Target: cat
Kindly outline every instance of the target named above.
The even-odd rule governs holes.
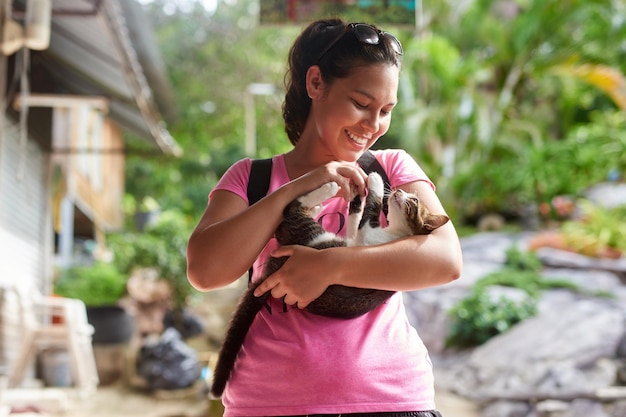
[[[289,203],[284,210],[283,218],[274,235],[280,245],[304,245],[319,249],[344,246],[371,245],[388,242],[402,237],[428,234],[450,220],[446,215],[433,214],[422,204],[416,196],[400,190],[392,191],[388,199],[388,227],[381,228],[380,215],[383,208],[384,184],[380,174],[370,173],[367,180],[368,193],[364,204],[358,193],[349,204],[346,238],[342,238],[326,231],[314,219],[322,202],[336,195],[339,187],[335,182],[331,182]],[[260,297],[254,296],[254,291],[264,279],[280,268],[288,258],[269,258],[261,278],[252,284],[242,297],[234,313],[220,350],[212,381],[211,392],[214,397],[220,397],[230,376],[239,352],[249,329],[257,313],[262,309],[270,295],[269,291]],[[355,318],[375,309],[393,295],[394,291],[350,287],[339,285],[330,285],[322,295],[307,306],[306,310],[312,313],[325,316],[346,319]]]

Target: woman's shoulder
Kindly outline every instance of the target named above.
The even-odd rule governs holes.
[[[371,150],[374,156],[381,162],[397,162],[414,161],[410,154],[403,149],[397,148],[390,148],[384,149]]]
[[[249,179],[250,172],[252,161],[250,158],[243,158],[232,164],[222,176],[210,194],[210,197],[215,191],[222,190],[230,191],[238,195],[247,200],[246,194],[246,190]]]
[[[409,153],[402,149],[392,149],[372,150],[373,154],[382,166],[389,178],[392,188],[396,188],[405,184],[416,181],[426,181],[432,184],[429,178],[413,157]]]
[[[252,169],[253,161],[261,159],[253,159],[249,157],[245,157],[233,163],[222,176],[212,193],[218,190],[226,190],[236,193],[247,201],[247,191]],[[278,186],[272,183],[276,181],[280,185],[285,182],[279,174],[286,173],[284,158],[284,154],[279,154],[270,158],[272,163],[269,170],[263,169],[255,171],[256,175],[271,175],[271,179],[269,190],[271,191]],[[266,183],[262,179],[259,183]],[[274,178],[278,175],[278,179]]]

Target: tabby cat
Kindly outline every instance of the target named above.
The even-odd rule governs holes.
[[[371,173],[368,177],[368,194],[364,205],[358,193],[350,203],[346,235],[345,239],[326,231],[314,219],[321,203],[337,193],[339,187],[335,182],[331,182],[293,201],[286,206],[283,219],[274,234],[280,245],[304,245],[319,249],[343,246],[370,245],[388,242],[406,236],[428,234],[448,221],[448,216],[433,214],[414,196],[401,190],[392,191],[388,199],[388,226],[383,229],[380,225],[380,216],[383,204],[384,184],[379,174]],[[241,299],[234,313],[220,350],[211,388],[211,393],[216,397],[220,397],[230,376],[239,352],[249,329],[256,315],[265,304],[270,295],[269,291],[258,298],[253,295],[254,291],[263,280],[282,266],[288,257],[269,259],[261,279],[251,285]],[[395,293],[391,291],[350,287],[339,285],[330,285],[320,297],[309,304],[305,309],[312,313],[330,317],[348,319],[358,317],[376,308]]]

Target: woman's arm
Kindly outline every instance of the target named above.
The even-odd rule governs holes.
[[[187,250],[187,273],[189,281],[196,289],[204,291],[222,287],[233,282],[243,275],[256,258],[272,235],[282,216],[281,210],[286,205],[290,195],[285,187],[272,193],[251,207],[239,196],[229,191],[219,190],[214,193],[201,219],[189,239]]]
[[[187,250],[187,273],[189,281],[196,289],[205,291],[231,284],[245,273],[270,239],[282,219],[284,207],[292,200],[330,181],[335,181],[344,185],[343,189],[349,193],[349,183],[355,184],[363,195],[365,187],[365,174],[352,164],[333,162],[319,168],[288,183],[249,207],[241,197],[229,191],[219,190],[214,193],[201,219],[189,239]]]
[[[298,305],[301,309],[321,295],[330,284],[338,284],[355,287],[403,291],[415,290],[447,283],[456,279],[460,276],[462,268],[462,257],[459,240],[453,225],[449,222],[427,235],[414,236],[393,241],[382,245],[333,248],[320,251],[300,246],[285,246],[274,251],[273,256],[290,256],[289,260],[275,273],[258,288],[257,296],[271,289],[273,297],[285,297],[285,303]],[[400,188],[416,194],[427,207],[435,213],[445,213],[440,201],[428,183],[421,181],[408,184]]]

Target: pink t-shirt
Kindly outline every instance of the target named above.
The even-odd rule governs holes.
[[[225,408],[225,417],[238,416],[264,416],[434,410],[434,385],[431,361],[426,348],[407,318],[401,293],[397,293],[375,310],[355,319],[337,319],[324,317],[284,305],[281,300],[270,298],[269,307],[257,315],[238,357],[233,373],[222,398]],[[408,154],[401,150],[372,151],[387,173],[392,189],[413,181],[426,181],[432,184],[424,172]],[[243,159],[233,165],[224,175],[214,190],[228,190],[247,200],[246,192],[251,163],[251,159]],[[318,218],[327,230],[344,235],[347,204],[342,198],[336,197],[326,202]],[[274,156],[269,192],[273,191],[289,181],[283,155]],[[255,263],[255,279],[270,251],[277,245],[272,238]]]

